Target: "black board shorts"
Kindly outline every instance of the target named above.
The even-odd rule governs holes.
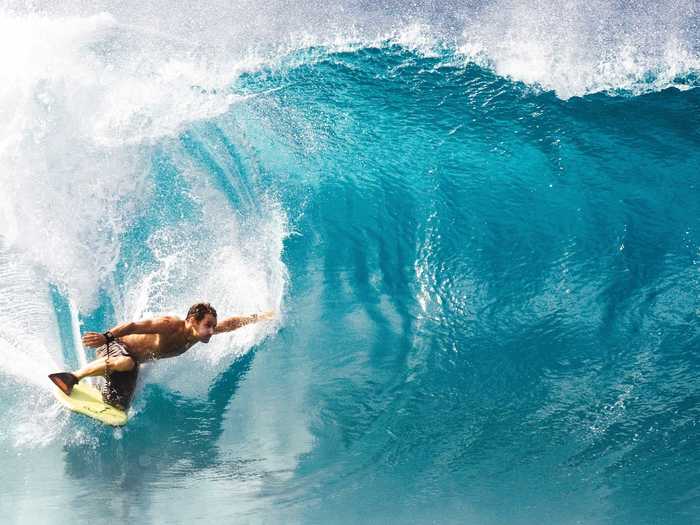
[[[130,357],[134,360],[136,366],[131,370],[122,372],[118,371],[110,371],[108,366],[105,376],[105,381],[101,391],[104,402],[123,410],[127,410],[131,402],[133,394],[135,390],[139,371],[139,363],[135,356],[129,353],[125,345],[117,340],[109,344],[109,357],[125,356]],[[103,345],[97,349],[97,353],[98,357],[107,357],[107,345]]]

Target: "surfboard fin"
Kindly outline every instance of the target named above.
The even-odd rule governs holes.
[[[62,372],[60,373],[54,373],[48,375],[49,379],[60,388],[62,392],[69,396],[70,396],[74,386],[78,383],[78,380],[74,374],[66,372]]]

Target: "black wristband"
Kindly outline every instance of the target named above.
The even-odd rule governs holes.
[[[102,334],[105,338],[106,339],[106,343],[108,344],[112,343],[116,339],[114,335],[109,331],[107,331]]]

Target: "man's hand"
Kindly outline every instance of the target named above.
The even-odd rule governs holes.
[[[107,343],[106,338],[103,334],[92,332],[88,332],[83,335],[82,340],[83,345],[89,347],[93,348],[97,348]]]
[[[275,312],[271,310],[258,314],[257,319],[259,321],[270,320],[275,318]]]

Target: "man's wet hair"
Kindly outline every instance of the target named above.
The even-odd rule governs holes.
[[[217,313],[215,309],[208,303],[197,303],[191,306],[187,314],[187,318],[193,317],[198,322],[204,318],[206,314],[210,314],[217,318]]]

